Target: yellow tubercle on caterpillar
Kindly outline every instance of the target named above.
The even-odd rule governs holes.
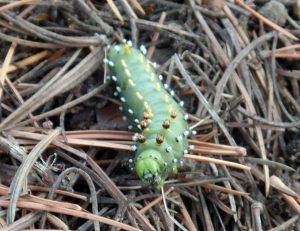
[[[150,108],[148,102],[146,101],[144,101],[144,105],[146,109]]]
[[[126,76],[129,77],[131,76],[131,74],[128,68],[125,68],[124,71]]]
[[[139,62],[142,63],[144,62],[144,57],[141,53],[139,56]]]
[[[169,97],[166,93],[163,98],[166,103],[169,103]]]
[[[171,113],[173,110],[173,106],[174,105],[170,104],[168,106],[168,111],[171,115]]]
[[[137,90],[136,95],[141,101],[143,98],[143,97],[139,91],[138,92]]]
[[[134,88],[135,84],[132,79],[128,79],[128,83],[132,86],[133,86]]]
[[[125,68],[127,67],[127,65],[124,59],[120,59],[122,60],[120,61],[122,66]]]
[[[146,66],[146,72],[150,72],[151,71],[151,67],[149,63],[147,63]]]
[[[150,79],[152,80],[150,81],[155,81],[156,77],[157,76],[153,73],[151,73]]]
[[[161,88],[159,83],[157,83],[155,84],[155,88],[157,91],[161,91]]]
[[[147,101],[144,101],[144,106],[147,112],[147,114],[148,112],[150,116],[152,114],[152,110]]]
[[[123,47],[126,55],[129,55],[130,53],[130,48],[128,44],[124,44]]]

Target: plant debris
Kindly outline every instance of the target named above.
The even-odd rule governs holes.
[[[71,230],[238,230],[300,230],[300,86],[299,1],[240,1],[199,1],[195,0],[179,1],[160,0],[140,1],[133,0],[107,1],[76,0],[64,1],[23,0],[19,1],[0,1],[0,36],[1,42],[0,93],[0,131],[0,230],[46,229]],[[176,100],[183,100],[190,127],[196,132],[189,138],[190,151],[184,155],[182,168],[177,175],[169,178],[161,191],[143,184],[133,171],[134,142],[132,138],[133,133],[119,111],[120,102],[113,95],[113,84],[108,80],[109,73],[104,62],[107,46],[120,42],[124,39],[131,40],[135,47],[143,45],[148,49],[147,58],[158,63],[158,74],[164,75],[164,80],[174,91]]]

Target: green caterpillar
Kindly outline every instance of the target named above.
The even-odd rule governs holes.
[[[142,45],[140,50],[132,48],[131,41],[110,47],[105,62],[109,64],[112,74],[112,80],[116,82],[116,90],[115,95],[118,95],[122,103],[121,111],[122,109],[133,123],[135,130],[140,131],[132,137],[138,144],[133,148],[136,149],[135,161],[135,171],[142,181],[149,185],[153,185],[159,188],[163,186],[165,180],[169,175],[177,173],[178,166],[184,153],[187,153],[189,131],[187,121],[187,116],[182,112],[183,101],[179,104],[173,99],[174,91],[166,91],[167,85],[161,84],[162,76],[157,76],[154,70],[155,64],[151,63],[145,56],[146,50]]]

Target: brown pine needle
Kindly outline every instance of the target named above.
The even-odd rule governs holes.
[[[275,53],[275,57],[277,58],[286,59],[300,59],[300,53]]]
[[[111,9],[115,15],[122,23],[122,24],[124,23],[124,19],[121,14],[114,2],[111,0],[107,0],[107,2]]]
[[[189,154],[185,154],[184,157],[184,158],[194,160],[201,162],[212,163],[222,165],[247,171],[250,171],[251,169],[250,167],[240,164],[232,162],[222,160],[218,159],[216,159],[208,157],[198,156]]]
[[[140,210],[140,211],[143,215],[145,213],[151,208],[155,205],[159,203],[163,199],[162,196],[157,197],[155,200],[154,200],[141,209]],[[165,196],[166,196],[175,189],[173,188],[175,187],[171,187],[165,192]]]
[[[5,5],[1,7],[0,8],[0,12],[3,12],[14,9],[15,8],[28,4],[34,3],[38,3],[44,1],[42,0],[24,0],[20,1],[16,1]]]
[[[145,15],[146,15],[145,11],[144,10],[137,0],[130,0],[130,1],[134,7],[138,10],[140,14]]]
[[[242,154],[237,152],[233,150],[224,150],[220,149],[220,150],[209,148],[204,148],[198,147],[190,150],[190,152],[195,153],[199,153],[203,155],[207,155],[212,154],[212,155],[229,156],[242,156]]]
[[[275,50],[275,53],[279,53],[292,50],[296,49],[300,49],[300,44],[293,44],[295,45],[291,45],[279,48]]]
[[[237,196],[247,196],[250,194],[248,193],[239,191],[228,188],[223,187],[218,185],[212,184],[204,184],[200,186],[202,187],[215,190],[220,191],[225,193],[229,193]]]
[[[27,67],[25,66],[31,65],[37,62],[42,60],[43,59],[49,55],[48,51],[44,50],[46,51],[42,51],[36,54],[22,60],[16,63],[14,64],[16,65],[9,65],[7,71],[7,73],[10,73],[17,70],[17,69]],[[1,71],[2,71],[2,67],[0,70]]]
[[[17,207],[20,208],[37,210],[44,211],[52,212],[77,217],[83,218],[83,219],[96,221],[122,229],[130,231],[139,231],[139,229],[133,227],[123,223],[110,219],[83,211],[79,211],[61,207],[57,206],[57,207],[40,204],[39,204],[32,202],[23,201],[19,201],[18,203],[17,201]],[[9,201],[1,200],[0,201],[0,206],[5,207],[7,208],[9,204]]]
[[[10,64],[15,52],[16,46],[17,46],[16,43],[12,43],[9,49],[3,64],[2,68],[0,70],[0,78],[1,86],[2,86],[4,86],[5,81],[7,78],[7,74],[9,71],[9,64]],[[0,99],[2,98],[3,90],[3,88],[1,87],[0,90]]]

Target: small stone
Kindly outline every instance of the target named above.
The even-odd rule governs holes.
[[[277,24],[280,26],[284,26],[286,23],[288,15],[288,12],[286,8],[281,2],[274,0],[267,2],[259,11],[259,13],[276,24]]]

